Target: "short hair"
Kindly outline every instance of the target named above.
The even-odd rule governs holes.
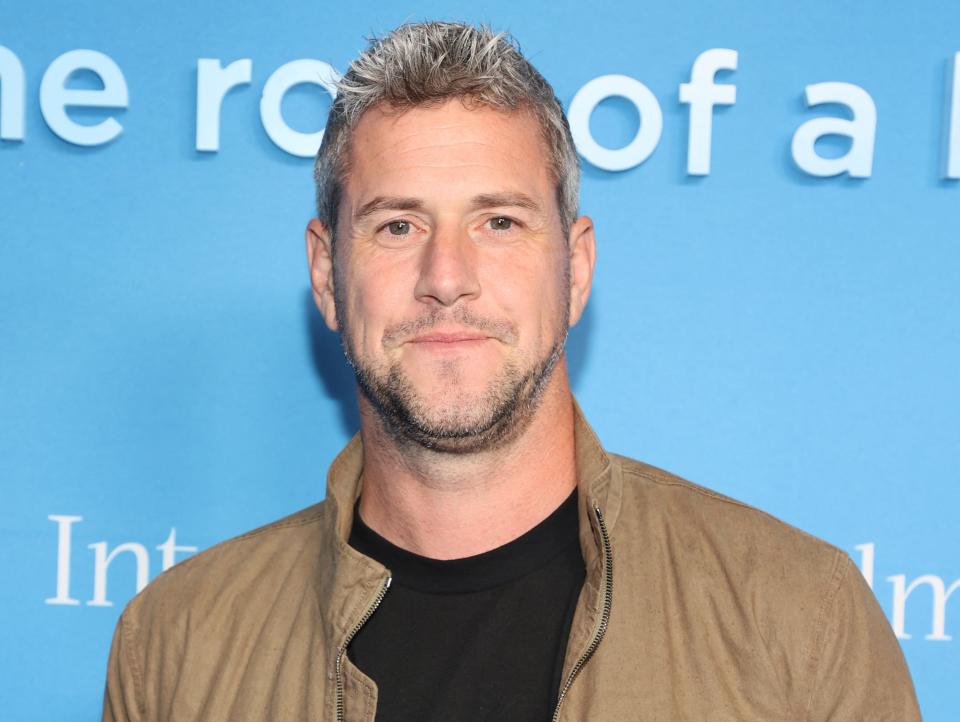
[[[380,104],[398,110],[439,103],[457,97],[470,107],[487,107],[500,110],[531,112],[539,124],[556,185],[556,197],[564,234],[568,231],[578,212],[579,162],[569,126],[561,104],[549,83],[522,54],[516,41],[504,32],[494,33],[489,27],[450,22],[428,22],[402,25],[381,38],[370,38],[368,48],[353,62],[337,85],[337,95],[331,106],[323,139],[314,163],[317,216],[336,236],[337,213],[347,169],[350,135],[364,111]]]

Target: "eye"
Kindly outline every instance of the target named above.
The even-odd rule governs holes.
[[[512,219],[505,217],[495,217],[488,220],[490,228],[495,231],[505,231],[511,229],[514,223]]]
[[[386,228],[391,235],[396,236],[403,236],[409,234],[410,230],[410,223],[404,220],[391,221],[386,226]]]

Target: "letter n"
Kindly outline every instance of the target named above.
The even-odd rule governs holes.
[[[149,576],[149,560],[148,553],[144,546],[138,543],[130,542],[121,544],[107,554],[107,542],[103,541],[87,545],[95,551],[94,592],[93,599],[86,603],[91,606],[113,606],[113,602],[109,601],[107,597],[107,586],[109,566],[118,554],[125,552],[130,552],[134,554],[136,561],[136,591],[138,592],[146,586]]]

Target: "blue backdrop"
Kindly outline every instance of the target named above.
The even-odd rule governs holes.
[[[302,231],[312,210],[311,162],[290,152],[292,139],[321,130],[330,99],[317,83],[300,83],[259,105],[268,81],[297,80],[295,60],[320,60],[341,71],[364,44],[362,36],[424,17],[488,21],[513,32],[566,104],[603,75],[622,75],[644,84],[655,102],[611,96],[596,105],[578,132],[611,149],[656,140],[656,105],[662,112],[662,136],[641,162],[613,171],[584,160],[582,209],[596,219],[600,250],[595,292],[568,349],[575,393],[607,446],[756,505],[847,550],[863,569],[902,641],[926,720],[956,720],[960,708],[960,3],[926,0],[911,5],[824,0],[776,6],[759,0],[713,3],[391,3],[357,12],[347,6],[292,0],[282,3],[4,3],[0,10],[0,696],[4,718],[88,721],[98,716],[109,639],[118,614],[137,587],[165,566],[202,548],[321,499],[327,464],[357,426],[352,378],[310,302]],[[692,63],[708,49],[736,50],[736,69],[721,70],[712,83],[736,87],[735,103],[717,104],[707,175],[688,173],[688,136],[704,139],[679,86],[691,82]],[[796,132],[814,118],[845,118],[854,137],[825,136],[797,154],[790,149]],[[808,106],[807,86],[846,83],[845,98]],[[248,80],[227,91],[218,113],[206,104],[217,79]],[[848,170],[828,178],[812,172],[819,156]],[[624,92],[637,87],[626,80],[600,81]],[[217,61],[198,82],[198,60]]]

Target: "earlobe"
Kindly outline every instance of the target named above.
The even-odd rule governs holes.
[[[586,305],[592,285],[592,281],[596,258],[596,244],[592,220],[586,216],[579,216],[571,226],[569,236],[570,270],[570,326],[575,325],[580,318]]]
[[[335,307],[332,247],[332,235],[324,224],[314,218],[309,222],[305,233],[307,256],[313,298],[327,326],[333,331],[338,331]]]

